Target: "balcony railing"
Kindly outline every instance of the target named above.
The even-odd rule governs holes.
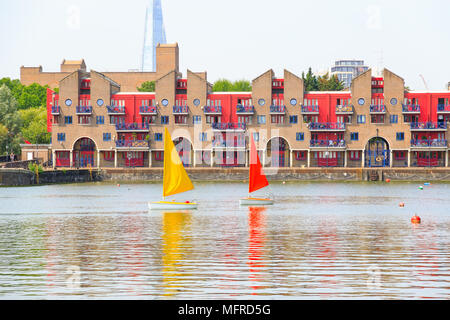
[[[148,131],[149,129],[149,124],[147,123],[133,123],[129,124],[123,123],[117,123],[116,126],[116,131]]]
[[[386,113],[386,106],[384,105],[370,105],[370,113]]]
[[[173,113],[176,114],[188,114],[189,112],[189,107],[187,106],[173,106]]]
[[[302,105],[301,107],[301,111],[302,113],[317,114],[319,113],[319,106],[306,106]]]
[[[123,106],[107,106],[108,115],[109,114],[125,114],[125,107]]]
[[[215,130],[246,130],[246,124],[244,123],[212,123],[212,128]]]
[[[116,142],[116,147],[119,148],[149,148],[150,144],[148,140],[119,140],[117,141]]]
[[[412,141],[411,139],[411,147],[447,147],[447,140],[436,139],[426,140],[417,140],[413,139]]]
[[[254,114],[254,106],[249,106],[237,105],[237,111],[235,111],[239,114]]]
[[[153,115],[157,114],[157,107],[155,106],[140,106],[140,107],[139,111],[141,115]]]
[[[354,111],[353,105],[337,105],[336,108],[336,113],[344,113],[348,114],[349,113],[353,113]]]
[[[310,140],[310,147],[335,148],[344,148],[346,145],[345,140],[341,140]]]
[[[341,122],[333,123],[325,123],[313,122],[308,124],[308,126],[310,130],[317,131],[336,131],[345,130],[346,128],[345,123],[339,123]]]
[[[92,106],[77,106],[76,109],[76,113],[79,114],[92,114]]]
[[[222,114],[222,107],[220,106],[205,106],[203,109],[204,113],[207,114]]]
[[[215,140],[212,142],[212,146],[215,148],[244,148],[245,146],[245,141],[237,141],[233,140],[227,141],[219,140]]]
[[[60,106],[52,106],[51,109],[51,113],[54,115],[59,115],[60,113]]]
[[[444,122],[437,123],[431,122],[421,123],[423,122],[411,122],[410,125],[411,130],[446,130],[447,128],[447,124]]]
[[[446,112],[450,113],[450,105],[440,104],[439,103],[437,110],[439,112],[443,112],[448,113]]]
[[[271,106],[270,107],[270,113],[285,113],[286,111],[286,109],[284,105],[280,106],[277,106],[273,105]]]
[[[402,112],[405,113],[420,113],[420,105],[415,104],[411,104],[407,105],[403,104],[402,107]]]

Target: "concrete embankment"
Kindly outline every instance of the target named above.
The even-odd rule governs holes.
[[[392,181],[435,181],[450,182],[450,168],[384,168],[380,169],[358,168],[265,168],[265,172],[269,181],[384,181],[388,179]],[[158,182],[163,180],[163,168],[140,168],[136,169],[110,168],[98,169],[89,170],[85,169],[79,170],[51,170],[42,172],[38,176],[29,170],[19,169],[0,169],[0,186],[23,186],[41,184],[78,183],[96,181],[141,181]],[[187,172],[193,181],[248,181],[248,168],[231,168],[227,169],[215,168],[187,168]]]
[[[97,170],[58,170],[44,171],[38,175],[28,170],[22,169],[0,169],[0,186],[26,186],[40,184],[42,184],[76,183],[94,181],[100,181],[99,175]]]

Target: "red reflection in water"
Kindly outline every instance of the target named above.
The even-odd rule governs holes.
[[[334,222],[328,222],[319,226],[318,235],[317,247],[319,248],[319,252],[317,256],[321,261],[320,268],[330,268],[331,270],[335,267],[336,251],[336,244],[338,240],[336,233],[336,227]],[[321,278],[320,281],[321,284],[320,287],[324,288],[337,285],[338,281],[335,280],[336,274],[329,273],[325,273],[320,275],[323,277],[329,277],[327,278]],[[329,293],[321,293],[321,295],[328,296],[332,295]]]
[[[261,262],[262,258],[265,240],[265,218],[264,211],[267,209],[263,207],[250,207],[248,216],[249,232],[249,245],[248,250],[249,254],[248,259],[248,264],[250,268],[250,281],[260,282],[262,277],[260,273],[262,269],[265,265]],[[255,285],[250,287],[256,291],[261,288],[261,286]],[[254,291],[252,294],[253,295],[257,294]]]

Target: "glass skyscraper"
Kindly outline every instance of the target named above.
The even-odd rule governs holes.
[[[162,11],[161,0],[150,0],[149,6],[147,7],[146,12],[145,25],[144,42],[142,54],[142,60],[141,71],[146,72],[156,72],[156,47],[158,44],[166,44],[166,37],[163,19]]]
[[[349,88],[351,84],[353,78],[357,77],[359,75],[368,70],[368,67],[364,65],[364,60],[339,60],[335,62],[335,66],[331,67],[331,73],[330,71],[331,76],[335,74],[338,78],[338,80],[343,82],[345,87]]]

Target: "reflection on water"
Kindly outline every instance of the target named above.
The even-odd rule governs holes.
[[[134,184],[117,186],[110,184],[92,184],[0,189],[0,298],[54,298],[59,299],[74,298],[221,299],[291,299],[380,298],[385,299],[450,298],[450,268],[449,237],[450,233],[449,198],[450,184],[436,184],[419,191],[415,184],[395,184],[303,183],[271,184],[277,203],[269,207],[239,207],[237,200],[246,192],[246,184],[224,184],[218,183],[198,184],[188,197],[199,200],[199,210],[190,212],[147,212],[147,202],[159,198],[160,186],[155,184]],[[422,217],[422,224],[414,225],[409,222],[414,212]],[[406,202],[405,208],[398,208],[398,202]]]

